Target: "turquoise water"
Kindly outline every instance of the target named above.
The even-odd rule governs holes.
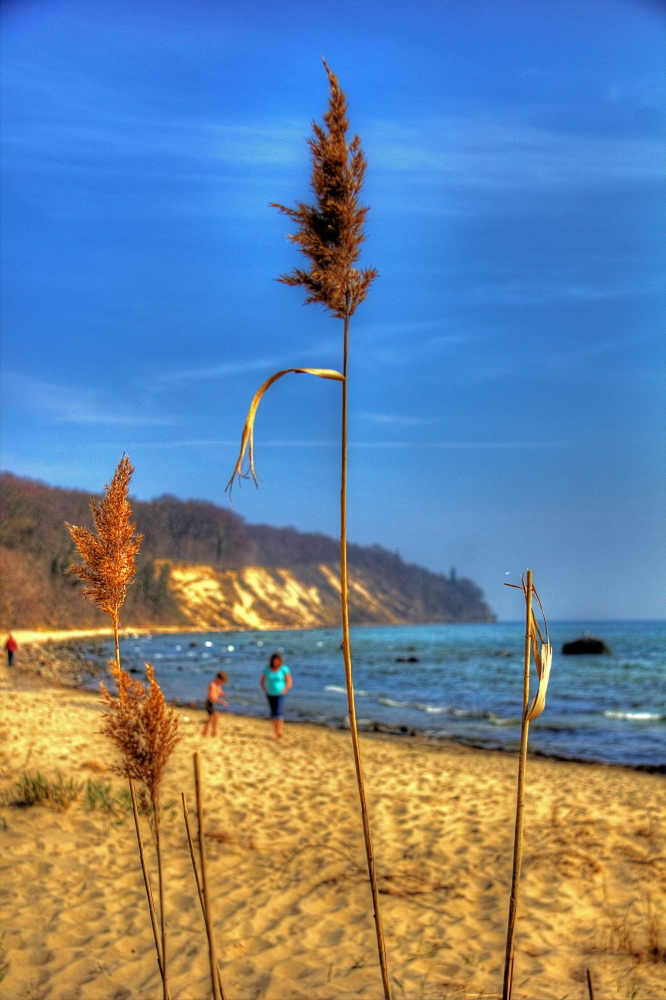
[[[524,623],[361,627],[352,629],[352,649],[359,727],[371,728],[376,724],[419,731],[433,738],[450,739],[477,746],[515,750],[519,743]],[[557,622],[549,627],[555,652],[546,710],[530,728],[530,750],[552,755],[639,765],[666,764],[666,621],[652,622]],[[279,649],[292,670],[295,684],[287,699],[287,720],[308,720],[327,725],[344,725],[347,713],[339,629],[301,631],[207,633],[123,638],[120,648],[124,666],[142,672],[145,659],[151,661],[167,698],[202,705],[208,680],[221,668],[227,671],[230,679],[226,688],[231,712],[264,715],[267,707],[257,681],[270,653]],[[584,629],[606,640],[611,656],[561,656],[562,643],[579,637]],[[413,656],[418,662],[397,662]]]

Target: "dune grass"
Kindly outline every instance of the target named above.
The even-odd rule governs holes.
[[[80,797],[83,786],[72,778],[65,780],[59,772],[53,780],[44,776],[39,772],[24,772],[15,783],[13,790],[9,792],[7,799],[9,804],[19,807],[28,807],[40,805],[59,811],[65,811]]]

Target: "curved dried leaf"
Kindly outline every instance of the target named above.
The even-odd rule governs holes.
[[[553,653],[552,646],[548,643],[543,644],[540,651],[537,649],[533,633],[533,646],[535,653],[535,659],[537,672],[539,679],[539,683],[537,692],[529,707],[526,717],[526,721],[530,722],[537,718],[543,711],[545,707],[546,694],[551,670]]]
[[[254,442],[253,437],[256,414],[261,399],[270,386],[281,377],[289,373],[310,374],[321,378],[345,382],[345,376],[333,369],[304,368],[291,368],[279,371],[265,381],[254,396],[249,409],[242,433],[240,453],[234,470],[225,490],[231,492],[235,479],[250,478],[250,473],[257,487],[258,483],[254,465]],[[242,467],[246,452],[248,451],[249,464],[248,471],[244,473]]]

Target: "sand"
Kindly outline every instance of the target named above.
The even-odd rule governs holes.
[[[181,710],[184,737],[167,771],[164,799],[176,801],[182,788],[193,804],[192,752],[200,750],[206,786],[208,853],[220,967],[229,1000],[312,998],[378,998],[382,996],[348,732],[288,724],[284,743],[271,741],[268,721],[223,715],[217,740],[201,738],[202,712]],[[362,740],[394,999],[500,996],[511,853],[516,757],[417,740],[366,736]],[[537,758],[528,761],[527,841],[519,910],[514,987],[514,998],[586,998],[585,969],[591,968],[597,998],[663,998],[666,994],[666,963],[652,961],[650,946],[666,946],[666,805],[663,775]],[[1,868],[0,925],[8,966],[0,997],[16,1000],[159,1000],[161,991],[131,818],[88,810],[83,796],[63,813],[41,806],[0,808]],[[8,792],[24,770],[123,786],[108,770],[114,751],[97,732],[101,715],[95,694],[50,687],[1,666],[1,788]],[[181,813],[164,821],[171,984],[174,1000],[199,1000],[210,996],[205,937],[187,850]]]
[[[52,641],[57,642],[85,638],[113,638],[113,628],[92,628],[91,629],[67,630],[39,629],[41,630],[17,629],[12,632],[20,648],[25,644],[29,644]],[[163,627],[157,628],[141,627],[122,629],[120,635],[166,634],[173,633],[177,634],[198,631],[195,627]],[[6,637],[9,633],[2,634]]]

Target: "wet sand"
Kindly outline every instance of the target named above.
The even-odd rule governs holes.
[[[378,1000],[382,996],[349,734],[308,725],[288,725],[283,743],[271,741],[268,721],[221,715],[218,739],[202,739],[203,712],[179,710],[185,735],[166,773],[164,800],[177,802],[182,789],[193,804],[192,751],[200,750],[206,786],[208,850],[218,954],[228,1000],[355,998]],[[500,996],[512,841],[516,759],[511,755],[411,739],[361,737],[394,1000]],[[514,998],[586,998],[585,969],[591,969],[597,998],[663,998],[666,994],[666,962],[654,962],[650,947],[666,947],[666,785],[663,776],[598,765],[534,758],[528,764],[525,860],[520,900],[514,983]],[[7,1000],[159,1000],[161,990],[131,818],[88,809],[84,794],[64,813],[41,806],[0,808],[2,864],[0,926],[8,969],[0,993]],[[108,770],[115,751],[96,731],[100,721],[99,698],[87,692],[50,686],[1,666],[0,788],[8,793],[24,771],[123,786]],[[180,811],[164,821],[171,986],[174,1000],[202,1000],[210,995],[205,939]]]

